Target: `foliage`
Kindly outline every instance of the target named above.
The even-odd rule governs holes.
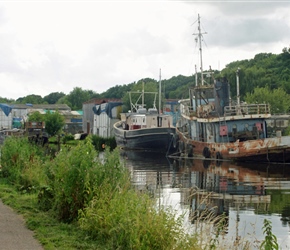
[[[30,191],[33,189],[37,189],[46,183],[46,176],[43,168],[44,152],[38,147],[34,144],[28,142],[27,138],[9,137],[5,139],[4,144],[1,149],[1,156],[2,176],[6,177],[10,182],[17,186],[20,190]]]
[[[271,109],[271,113],[276,114],[289,112],[290,108],[290,95],[288,94],[281,88],[276,89],[272,90],[271,91],[269,87],[261,88],[263,87],[257,87],[259,88],[255,88],[253,93],[247,93],[245,98],[246,102],[251,103],[266,103],[270,104]]]
[[[198,247],[194,247],[197,239],[193,236],[185,234],[181,219],[176,221],[173,211],[161,209],[159,210],[154,209],[154,201],[148,195],[137,192],[131,188],[129,183],[125,186],[115,186],[112,190],[112,185],[108,182],[101,186],[97,196],[90,202],[89,206],[82,211],[79,219],[80,227],[88,233],[94,240],[107,242],[111,249],[198,249]]]
[[[195,77],[193,76],[185,77],[187,76],[177,75],[179,76],[174,76],[171,78],[167,80],[162,80],[162,93],[164,93],[166,99],[170,98],[171,99],[183,99],[188,98],[188,91],[189,87],[193,87],[195,81]]]
[[[70,105],[69,106],[74,110],[81,110],[82,108],[82,104],[86,101],[90,100],[93,96],[96,93],[91,90],[84,90],[80,87],[75,87],[65,98]]]
[[[63,116],[57,111],[52,113],[53,112],[48,111],[45,116],[45,122],[46,128],[45,126],[46,131],[50,136],[54,136],[60,133],[61,130],[65,124]]]
[[[265,238],[260,247],[260,249],[269,250],[278,250],[279,248],[279,246],[277,242],[277,238],[272,232],[272,228],[270,220],[264,219],[264,224],[263,229],[264,229],[263,233],[265,234]]]
[[[112,87],[108,89],[108,90],[101,94],[100,95],[101,98],[113,98],[122,99],[126,94],[128,92],[132,89],[132,86],[136,83],[129,83],[131,84],[117,85]]]
[[[111,137],[107,138],[101,137],[97,135],[91,135],[92,143],[97,151],[99,152],[103,151],[107,148],[111,149],[111,150],[116,148],[116,142],[115,137]]]
[[[25,97],[21,97],[16,100],[16,103],[27,104],[25,103],[34,104],[42,104],[43,102],[42,97],[39,95],[32,94],[30,95],[29,95]]]
[[[144,94],[144,107],[149,108],[153,108],[154,104],[157,106],[158,104],[158,90],[157,86],[158,86],[157,82],[151,79],[143,79],[138,82],[132,86],[131,92],[135,92],[136,93],[131,93],[131,100],[134,105],[138,104],[141,105],[142,103],[142,99],[141,94],[143,90],[143,85],[144,87],[144,92],[149,92]],[[131,106],[129,93],[123,97],[122,102],[123,100],[124,110],[122,111],[126,112],[129,110],[131,110]],[[156,95],[153,94],[156,93]]]
[[[116,158],[116,153],[109,154],[108,152],[104,154],[104,159],[98,158],[97,154],[91,142],[91,138],[87,137],[85,141],[81,141],[78,145],[69,149],[64,148],[58,153],[51,166],[50,170],[51,184],[53,191],[53,207],[61,221],[72,221],[76,219],[79,210],[85,207],[95,194],[97,189],[102,185],[103,181],[107,181],[111,177],[110,183],[114,186],[118,184],[120,174],[123,170],[118,166],[119,162]]]
[[[39,111],[35,111],[35,112],[29,114],[28,121],[31,122],[43,122],[45,120],[44,115],[42,115]]]
[[[245,100],[246,95],[254,92],[254,88],[267,88],[271,91],[277,89],[283,89],[288,94],[290,94],[290,57],[289,48],[283,48],[282,53],[277,55],[270,53],[259,53],[252,59],[231,62],[221,71],[215,70],[211,70],[215,78],[225,77],[229,82],[232,99],[235,99],[237,93],[236,84],[237,79],[236,74],[237,69],[240,68],[239,76],[240,88],[240,96],[241,100]],[[125,100],[124,112],[130,109],[130,105],[128,96],[126,96],[127,92],[138,90],[142,91],[142,86],[135,86],[145,81],[145,85],[151,82],[155,87],[149,90],[157,91],[158,82],[154,79],[146,78],[132,83],[113,86],[104,92],[99,94],[91,90],[84,90],[79,87],[75,87],[67,96],[61,92],[54,92],[42,98],[37,95],[29,95],[25,97],[18,98],[16,103],[31,103],[35,104],[48,103],[52,103],[67,104],[71,109],[76,110],[82,109],[82,103],[94,98],[116,98]],[[162,80],[162,91],[163,98],[170,99],[183,99],[188,98],[188,88],[195,86],[195,75],[187,76],[178,75],[171,78]],[[12,103],[16,101],[2,98],[2,103]],[[206,82],[210,83],[212,78],[206,78]],[[147,107],[152,106],[152,102],[147,104]],[[200,79],[200,73],[198,73],[198,79]],[[145,86],[145,91],[148,91]],[[155,102],[158,104],[158,100]]]
[[[49,104],[56,104],[59,99],[65,96],[66,95],[62,92],[54,92],[50,93],[50,94],[43,97],[43,102],[45,102]]]
[[[66,134],[62,137],[62,141],[64,144],[68,142],[69,141],[75,140],[74,139],[74,135],[73,135],[69,133],[70,134]]]
[[[8,184],[5,178],[0,178],[0,197],[3,202],[11,207],[24,217],[27,227],[35,232],[35,236],[40,243],[42,244],[44,249],[82,249],[93,250],[109,249],[101,246],[100,242],[93,241],[86,237],[76,224],[67,224],[59,222],[52,214],[50,210],[45,212],[39,209],[39,205],[37,201],[37,195],[34,193],[26,193],[18,192],[15,187]]]
[[[9,103],[7,104],[15,102],[15,100],[14,99],[10,99],[2,97],[0,97],[0,103]]]
[[[84,207],[88,198],[92,195],[91,190],[92,181],[94,177],[96,169],[94,167],[95,163],[96,153],[87,140],[84,145],[81,143],[71,149],[64,148],[59,152],[54,160],[50,170],[51,176],[51,183],[53,191],[53,205],[58,217],[62,221],[73,221],[77,216],[78,210]]]
[[[6,139],[1,151],[2,178],[0,178],[0,196],[2,201],[11,206],[25,216],[28,227],[36,232],[37,237],[46,249],[201,249],[227,249],[235,246],[230,245],[221,246],[221,237],[227,229],[227,218],[223,216],[216,216],[215,208],[211,207],[204,210],[191,211],[190,219],[194,221],[195,228],[202,229],[197,235],[188,235],[183,226],[183,217],[176,217],[175,211],[161,207],[156,207],[156,202],[146,193],[136,191],[130,182],[130,174],[120,161],[118,149],[110,152],[109,148],[99,155],[94,149],[89,136],[75,147],[64,149],[58,153],[54,159],[48,159],[43,155],[43,151],[31,144],[26,139],[10,137]],[[277,238],[272,233],[272,228],[269,221],[264,221],[264,230],[265,238],[260,249],[278,249]],[[29,190],[39,190],[38,195],[34,193],[27,194]],[[214,225],[215,231],[209,231],[207,225]],[[64,223],[62,222],[77,221],[77,223]],[[23,184],[27,185],[26,189],[21,189]],[[59,217],[55,217],[55,211]],[[65,215],[62,219],[59,215]],[[18,192],[14,191],[16,186]]]

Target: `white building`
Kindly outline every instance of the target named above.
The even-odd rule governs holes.
[[[114,123],[118,121],[120,117],[119,117],[122,110],[122,104],[121,100],[117,99],[93,99],[83,104],[83,131],[89,134],[91,133],[99,136],[104,138],[113,137],[114,135],[113,127]]]

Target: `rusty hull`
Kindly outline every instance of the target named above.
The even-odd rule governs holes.
[[[235,160],[240,161],[255,161],[278,162],[290,162],[290,136],[282,136],[278,137],[261,139],[242,141],[238,140],[234,142],[216,143],[211,143],[193,140],[187,137],[188,136],[177,129],[176,128],[176,132],[179,138],[179,143],[183,143],[182,148],[186,154],[190,144],[193,151],[194,156],[202,156],[206,158],[210,158],[214,159],[219,158]],[[210,151],[210,155],[205,155],[204,151],[206,147]]]

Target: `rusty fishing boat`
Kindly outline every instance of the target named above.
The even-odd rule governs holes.
[[[206,73],[210,76],[205,80],[202,64],[202,53],[201,44],[202,34],[200,28],[200,17],[198,16],[198,31],[197,37],[200,47],[200,57],[201,65],[200,80],[197,79],[198,75],[196,71],[196,82],[195,86],[189,89],[189,99],[179,100],[181,117],[176,126],[176,137],[174,143],[178,151],[187,155],[201,156],[205,158],[220,159],[229,159],[239,161],[290,162],[290,136],[282,136],[281,131],[277,131],[274,137],[268,136],[267,124],[267,120],[271,118],[270,107],[268,104],[248,104],[240,101],[239,88],[239,67],[236,72],[237,90],[237,100],[232,100],[230,93],[229,82],[225,79],[215,79],[212,74]]]

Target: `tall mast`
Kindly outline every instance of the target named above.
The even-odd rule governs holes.
[[[198,86],[198,82],[197,69],[197,65],[195,65],[195,82],[196,88]]]
[[[160,68],[159,82],[159,108],[158,106],[159,110],[159,114],[162,113],[161,100],[161,70]]]
[[[203,33],[201,32],[200,21],[200,16],[198,13],[198,32],[197,34],[193,34],[198,36],[199,44],[200,58],[200,62],[201,78],[201,85],[204,85],[203,69],[202,53],[202,35]],[[205,32],[204,34],[206,34]]]
[[[200,25],[200,17],[198,13],[198,30],[199,42],[200,58],[200,62],[201,66],[200,64],[201,74],[201,82],[202,86],[204,84],[203,73],[203,69],[202,54],[202,46],[201,39],[202,37]]]
[[[144,80],[142,83],[142,108],[144,108]]]

